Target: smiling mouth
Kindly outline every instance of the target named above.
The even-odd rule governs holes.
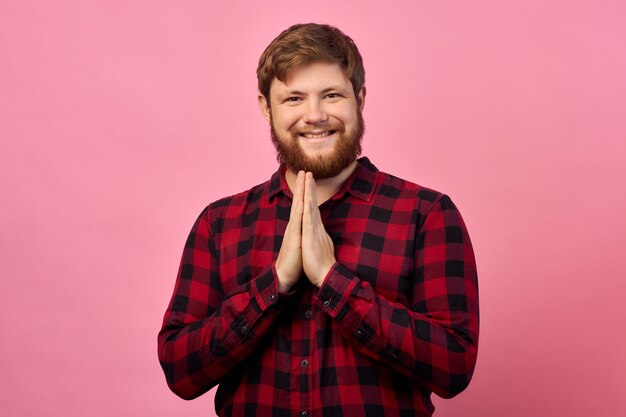
[[[312,132],[304,132],[299,134],[299,136],[309,139],[318,139],[326,137],[331,135],[335,133],[337,131],[335,130],[329,130],[322,132],[318,133]]]

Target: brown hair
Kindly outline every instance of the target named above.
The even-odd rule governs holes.
[[[260,57],[257,69],[258,89],[269,102],[269,93],[271,84],[274,78],[284,81],[290,69],[297,66],[320,61],[340,64],[346,77],[351,83],[358,103],[359,99],[359,93],[365,82],[365,75],[362,58],[353,40],[338,29],[332,26],[323,24],[308,23],[294,25],[285,30],[271,42]]]

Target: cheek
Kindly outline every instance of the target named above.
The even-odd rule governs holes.
[[[357,122],[358,118],[356,113],[351,109],[350,109],[343,112],[341,114],[337,114],[337,117],[343,124],[348,125],[355,125]]]
[[[289,130],[299,120],[298,115],[293,112],[286,112],[282,111],[277,114],[275,113],[273,118],[274,124],[275,129],[285,130]]]
[[[356,103],[353,105],[347,105],[336,108],[334,112],[334,116],[345,124],[356,124],[358,119]]]

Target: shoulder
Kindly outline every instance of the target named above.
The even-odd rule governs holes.
[[[208,224],[213,232],[221,232],[225,224],[240,219],[251,212],[258,210],[262,200],[267,198],[267,192],[270,181],[256,185],[247,190],[228,196],[224,197],[212,202],[206,206],[201,215]]]
[[[258,202],[266,193],[270,181],[265,182],[257,185],[247,190],[217,200],[211,203],[207,207],[208,210],[215,213],[232,210],[236,210],[244,206]]]
[[[396,200],[395,204],[409,204],[417,211],[421,214],[428,214],[436,205],[447,205],[452,204],[449,196],[439,191],[411,181],[406,180],[385,172],[379,171],[379,182],[377,195],[386,198]]]
[[[461,215],[450,197],[446,194],[431,188],[409,181],[400,178],[393,175],[382,172],[380,172],[379,183],[377,199],[388,200],[385,204],[389,204],[389,201],[393,201],[393,211],[406,213],[406,215],[411,217],[411,222],[415,224],[418,230],[422,230],[430,218],[430,224],[437,224],[443,227],[448,226],[459,226],[464,228]]]

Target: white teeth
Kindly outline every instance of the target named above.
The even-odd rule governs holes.
[[[302,134],[304,137],[312,139],[317,138],[322,138],[327,136],[331,134],[331,131],[328,131],[318,134],[304,133]]]

